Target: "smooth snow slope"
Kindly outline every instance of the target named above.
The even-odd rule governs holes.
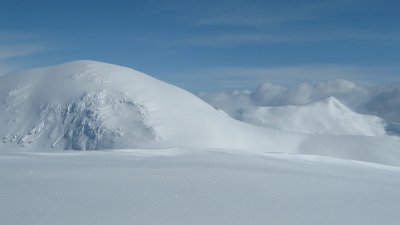
[[[256,125],[288,131],[315,134],[347,135],[386,136],[385,125],[385,121],[375,116],[358,114],[347,107],[334,97],[329,98],[306,105],[302,106],[292,106],[266,107],[250,107],[242,110],[238,116],[239,120]]]
[[[252,155],[240,153],[232,154],[217,152],[197,151],[193,149],[161,149],[159,150],[130,150],[106,152],[26,153],[0,153],[0,223],[16,225],[42,225],[46,224],[69,225],[85,225],[89,224],[104,225],[160,225],[219,225],[223,224],[236,225],[270,224],[277,225],[398,225],[400,220],[400,168],[324,157],[281,154]]]
[[[109,64],[91,61],[76,61],[51,67],[34,69],[16,74],[0,77],[0,123],[1,151],[45,151],[69,149],[112,149],[180,147],[246,149],[250,151],[321,154],[343,158],[363,160],[400,166],[400,143],[387,138],[357,137],[321,135],[308,135],[258,127],[235,120],[215,109],[197,97],[186,91],[158,80],[132,69]]]
[[[0,130],[0,134],[3,139],[3,145],[11,147],[22,147],[26,150],[33,149],[98,149],[152,147],[219,147],[248,148],[279,147],[283,150],[295,149],[302,137],[298,135],[289,135],[292,139],[292,143],[287,143],[279,133],[250,126],[233,120],[188,92],[131,69],[114,65],[90,61],[76,61],[52,67],[36,69],[0,78],[0,122],[4,125]],[[264,141],[265,137],[274,138],[277,145]]]

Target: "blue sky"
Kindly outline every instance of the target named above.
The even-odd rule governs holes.
[[[13,1],[3,0],[0,9],[0,74],[32,67],[50,65],[78,59],[90,59],[122,65],[136,69],[195,92],[231,88],[251,88],[261,81],[269,81],[288,85],[306,81],[316,81],[343,78],[366,83],[379,83],[398,82],[400,78],[400,15],[399,10],[400,4],[396,1],[374,0],[298,1],[266,1],[242,0],[198,1],[194,0],[180,1],[153,0],[145,1]]]

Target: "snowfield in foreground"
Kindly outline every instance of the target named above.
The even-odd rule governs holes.
[[[241,122],[214,108],[189,92],[131,69],[114,65],[90,61],[76,61],[56,66],[35,69],[0,78],[0,224],[25,225],[86,225],[90,224],[103,225],[143,225],[234,224],[317,225],[398,225],[400,220],[400,166],[400,149],[400,140],[387,135],[379,118],[356,114],[333,98],[304,107],[256,108],[243,113],[247,120],[259,126]],[[62,151],[67,149],[96,151]]]
[[[95,224],[99,225],[154,224],[177,225],[200,224],[214,225],[227,224],[233,225],[262,224],[287,225],[336,225],[340,224],[353,225],[398,225],[400,220],[400,168],[318,156],[275,153],[251,154],[234,150],[181,149],[144,149],[86,152],[44,153],[0,153],[0,216],[1,224],[26,225],[56,224],[61,225],[80,225]]]

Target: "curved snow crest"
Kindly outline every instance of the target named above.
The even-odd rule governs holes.
[[[240,120],[256,125],[261,126],[288,131],[312,134],[347,135],[352,135],[375,136],[381,137],[386,136],[385,125],[385,121],[379,117],[368,115],[364,115],[356,113],[343,104],[337,99],[333,97],[329,97],[325,99],[302,106],[294,106],[262,107],[255,107],[242,110],[239,115]]]
[[[257,149],[275,147],[290,151],[300,144],[302,136],[293,134],[292,142],[286,144],[285,137],[276,132],[258,128],[235,121],[198,98],[186,91],[158,80],[140,72],[127,68],[109,64],[90,61],[76,61],[55,66],[35,69],[0,78],[0,89],[0,122],[7,125],[0,131],[4,148],[19,146],[27,150],[32,149],[88,149],[155,147],[190,147],[253,148]],[[267,136],[276,139],[273,143],[265,140]]]
[[[60,149],[79,149],[84,150],[113,148],[119,146],[124,146],[125,138],[125,132],[131,132],[128,136],[131,143],[139,143],[131,147],[143,145],[159,138],[154,126],[148,121],[146,115],[149,110],[146,106],[116,88],[122,84],[112,85],[112,79],[106,78],[114,73],[124,76],[128,73],[135,75],[135,79],[151,79],[151,77],[126,68],[90,61],[77,61],[53,67],[35,69],[19,74],[9,76],[5,78],[7,86],[0,86],[2,90],[11,87],[6,92],[2,92],[0,98],[3,113],[2,119],[9,121],[5,123],[10,127],[7,134],[2,134],[4,144],[15,144],[21,147],[39,146],[43,148],[48,148],[50,143],[51,148]]]

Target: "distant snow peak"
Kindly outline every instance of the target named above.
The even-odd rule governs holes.
[[[322,101],[320,102],[325,102],[325,103],[338,106],[342,106],[343,105],[339,100],[332,96],[330,96],[328,97]]]
[[[302,106],[290,106],[268,107],[254,107],[246,109],[242,109],[240,114],[239,119],[256,125],[289,131],[296,132],[315,134],[346,135],[382,136],[385,136],[385,124],[383,120],[374,116],[358,114],[354,112],[334,97],[327,97],[329,98]]]

